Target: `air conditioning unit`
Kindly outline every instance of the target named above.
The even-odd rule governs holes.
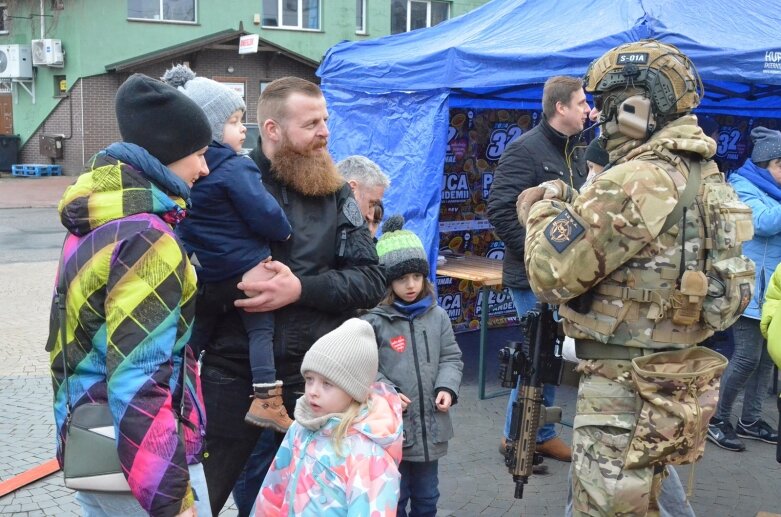
[[[32,65],[39,66],[62,67],[64,64],[64,59],[61,41],[57,39],[37,39],[32,41]]]
[[[33,75],[32,68],[31,49],[29,46],[15,44],[13,45],[0,45],[0,78],[32,79]]]

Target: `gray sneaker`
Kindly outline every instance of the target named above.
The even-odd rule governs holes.
[[[740,418],[736,430],[737,437],[738,436],[749,439],[760,440],[767,443],[776,444],[778,443],[778,434],[768,423],[761,419],[760,419],[749,425],[744,424]]]
[[[739,452],[745,450],[745,444],[738,438],[734,429],[729,422],[720,420],[715,418],[711,418],[708,429],[707,439],[723,449]]]

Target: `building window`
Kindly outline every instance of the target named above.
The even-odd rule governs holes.
[[[0,6],[0,34],[8,34],[9,30],[8,31],[7,8],[7,4],[3,3]]]
[[[450,2],[433,0],[392,0],[391,17],[391,33],[395,34],[409,31],[421,28],[431,27],[450,18]]]
[[[320,0],[263,0],[263,16],[262,25],[265,27],[274,27],[291,29],[320,30]]]
[[[128,0],[128,19],[149,20],[167,22],[196,22],[196,16],[197,0]]]
[[[367,34],[366,27],[366,0],[356,0],[356,33],[361,35]]]

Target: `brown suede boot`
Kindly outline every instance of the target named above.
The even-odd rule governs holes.
[[[282,381],[277,381],[272,384],[259,384],[253,385],[254,389],[254,394],[252,403],[248,412],[245,417],[245,422],[260,427],[271,428],[280,433],[285,433],[294,421],[289,417],[283,404],[282,393]]]
[[[572,452],[571,447],[564,442],[561,438],[556,437],[543,443],[538,443],[536,446],[536,451],[546,457],[549,457],[564,462],[571,462]]]

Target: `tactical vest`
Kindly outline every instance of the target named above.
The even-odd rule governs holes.
[[[653,349],[684,348],[699,343],[711,335],[713,331],[726,329],[740,316],[751,298],[754,284],[754,263],[741,253],[741,244],[754,236],[750,208],[740,201],[731,186],[726,183],[715,162],[708,160],[699,163],[700,180],[698,192],[686,207],[673,209],[673,214],[682,213],[677,223],[673,222],[635,256],[605,278],[589,292],[576,311],[572,301],[559,307],[566,334],[577,339],[588,339],[611,344]],[[634,160],[652,161],[667,172],[677,188],[681,200],[692,168],[691,161],[664,148],[655,148],[636,156]]]

